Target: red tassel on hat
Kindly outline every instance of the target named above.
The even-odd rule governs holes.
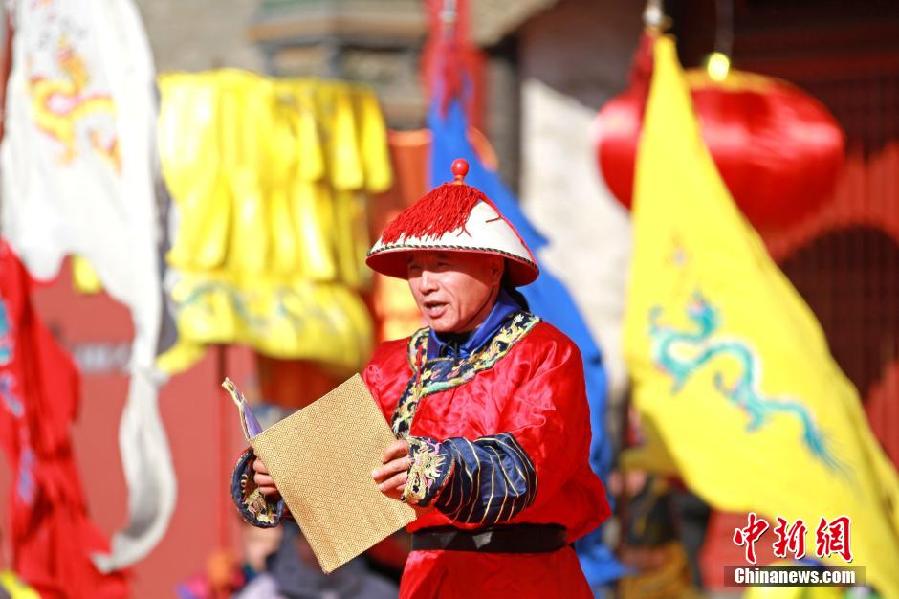
[[[510,283],[516,286],[525,285],[535,280],[539,273],[534,256],[514,227],[480,189],[464,184],[463,179],[470,167],[464,159],[456,159],[451,168],[455,181],[435,188],[401,213],[387,225],[382,235],[366,256],[366,264],[374,270],[387,276],[406,278],[409,253],[417,251],[457,251],[504,256]]]
[[[455,181],[434,188],[413,205],[405,210],[386,226],[382,236],[383,243],[388,244],[394,243],[402,237],[437,237],[464,227],[474,206],[481,201],[493,205],[484,193],[473,187],[464,184],[463,180],[469,169],[468,163],[464,160],[458,159],[453,162],[451,168]]]

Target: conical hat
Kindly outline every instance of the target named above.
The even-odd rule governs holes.
[[[503,216],[488,197],[479,190],[462,182],[469,169],[467,161],[459,159],[453,162],[451,169],[455,179],[432,190],[400,214],[386,226],[382,235],[368,253],[365,263],[374,270],[387,276],[406,278],[410,251],[450,251],[497,255],[505,257],[508,279],[515,286],[525,285],[535,280],[539,273],[534,256],[510,222]]]

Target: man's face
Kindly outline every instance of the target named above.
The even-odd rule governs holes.
[[[410,289],[425,322],[438,333],[460,333],[472,330],[488,315],[503,271],[503,258],[498,256],[459,252],[441,252],[417,251],[412,253],[407,266],[407,276]]]

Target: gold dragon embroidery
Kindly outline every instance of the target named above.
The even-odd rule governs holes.
[[[33,119],[38,128],[63,146],[63,152],[59,160],[64,164],[71,164],[78,156],[78,126],[87,117],[99,115],[113,118],[116,111],[114,101],[108,93],[89,93],[90,75],[83,59],[64,35],[57,42],[56,63],[63,76],[54,78],[32,77],[29,82]],[[118,137],[103,134],[98,126],[87,129],[87,135],[91,148],[110,164],[116,172],[120,171],[121,161]]]
[[[411,500],[417,503],[425,499],[430,488],[439,477],[445,461],[445,457],[441,455],[426,442],[421,441],[412,437],[408,437],[409,442],[415,449],[413,457],[413,462],[408,471],[406,484],[403,495],[403,501],[409,502]]]

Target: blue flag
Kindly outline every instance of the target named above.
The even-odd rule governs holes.
[[[607,385],[601,350],[590,333],[575,302],[560,280],[553,275],[538,258],[540,274],[536,281],[519,289],[529,303],[532,312],[558,328],[577,344],[582,356],[588,401],[590,406],[592,436],[590,461],[593,470],[605,480],[611,466],[611,449],[606,436],[604,423]],[[430,186],[435,187],[447,181],[451,162],[458,157],[468,161],[470,168],[465,183],[482,190],[516,229],[535,255],[548,244],[547,239],[533,227],[519,206],[516,198],[495,173],[481,163],[467,137],[468,123],[461,105],[458,101],[452,101],[445,117],[441,113],[439,102],[433,102],[427,119],[432,135],[430,162]],[[583,570],[592,587],[599,586],[621,577],[626,571],[602,542],[600,528],[577,542],[576,546]]]

